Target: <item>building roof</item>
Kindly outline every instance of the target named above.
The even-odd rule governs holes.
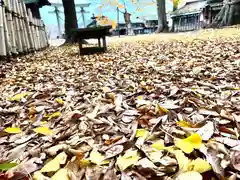
[[[211,2],[213,3],[208,3],[208,4],[212,9],[213,10],[218,10],[222,8],[223,4],[223,2]]]
[[[200,0],[196,1],[186,2],[186,4],[182,7],[171,13],[171,17],[184,15],[193,14],[200,13],[203,8],[207,5],[207,1],[202,0],[198,1]]]
[[[47,0],[24,0],[25,5],[26,4],[30,4],[35,3],[39,5],[39,6],[50,5],[52,4]]]

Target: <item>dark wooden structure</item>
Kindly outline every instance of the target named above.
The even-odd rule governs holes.
[[[144,34],[144,32],[146,27],[144,23],[142,22],[134,22],[136,23],[132,23],[132,25],[133,31],[135,35],[138,34]]]
[[[223,4],[222,0],[196,0],[194,1],[186,2],[186,4],[172,13],[171,16],[173,23],[173,28],[175,32],[179,32],[197,30],[206,27],[210,24],[211,24],[213,20],[216,16],[220,10],[223,5]]]
[[[52,5],[51,4],[48,0],[24,0],[24,2],[26,6],[27,9],[28,7],[31,11],[34,18],[42,19],[41,18],[39,8],[40,8],[47,5],[48,6]]]
[[[104,52],[107,50],[106,37],[107,36],[111,35],[110,34],[109,30],[113,27],[111,26],[102,26],[102,27],[84,28],[74,29],[73,32],[73,36],[75,40],[76,38],[79,44],[79,55],[86,55],[91,54]],[[83,40],[85,39],[98,39],[98,47],[87,47],[83,48]],[[101,38],[102,40],[102,45],[101,42]]]

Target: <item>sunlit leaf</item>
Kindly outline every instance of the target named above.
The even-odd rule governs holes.
[[[137,163],[140,158],[140,157],[137,151],[132,151],[131,150],[127,151],[124,155],[125,156],[121,156],[118,158],[116,163],[121,171],[123,171],[128,168],[128,167],[133,165]]]
[[[35,171],[37,172],[34,172],[33,176],[33,180],[42,180],[47,179],[47,177],[43,175],[40,171]]]
[[[61,112],[58,111],[52,114],[48,115],[48,120],[54,119],[55,118],[59,118],[57,117],[61,116]]]
[[[207,161],[200,158],[196,158],[198,159],[191,161],[188,165],[188,170],[191,171],[195,171],[201,173],[203,173],[211,170],[212,169],[211,166]]]
[[[175,123],[177,124],[177,125],[181,127],[185,127],[190,128],[194,126],[192,123],[182,120],[179,121]]]
[[[152,147],[153,148],[157,150],[163,150],[165,147],[162,141],[158,141],[156,142],[151,145]]]
[[[145,129],[137,129],[136,133],[136,137],[142,137],[146,138],[148,136],[149,132]]]
[[[79,159],[79,164],[81,168],[87,167],[87,166],[91,165],[91,164],[90,160],[86,159],[81,159],[80,161]]]
[[[20,128],[16,127],[9,127],[4,130],[4,131],[11,134],[17,134],[22,132],[22,130]]]
[[[161,114],[165,114],[168,113],[168,109],[164,108],[165,107],[159,106],[161,105],[157,103],[156,105],[157,109],[157,112]]]
[[[16,95],[11,98],[9,98],[9,101],[20,101],[20,100],[28,95],[29,94],[25,92],[25,93],[16,94]]]
[[[0,171],[6,171],[18,165],[17,163],[0,163]]]
[[[172,152],[174,153],[172,154],[175,154],[175,156],[178,162],[179,169],[184,170],[182,171],[186,171],[188,170],[188,166],[191,161],[187,158],[181,150],[176,150]]]
[[[58,98],[55,100],[58,104],[63,105],[64,103],[64,102],[62,98]]]
[[[104,160],[105,158],[105,156],[100,153],[95,149],[93,149],[90,154],[89,160],[93,163],[98,165],[102,165],[110,163],[109,162],[109,160]]]
[[[180,139],[175,142],[176,147],[180,148],[182,151],[188,154],[192,152],[195,149],[199,149],[202,143],[202,140],[200,135],[196,133],[194,134],[193,134],[185,139]]]
[[[58,154],[55,158],[47,163],[41,170],[41,172],[55,172],[59,170],[60,169],[60,165],[63,164],[65,164],[67,159],[67,154],[65,152],[61,152],[63,153]]]
[[[40,134],[44,135],[49,136],[53,134],[53,131],[46,126],[41,126],[43,127],[38,127],[32,130],[35,132],[39,134]]]
[[[70,178],[69,178],[67,169],[61,168],[63,169],[58,170],[52,177],[51,180],[61,180],[59,179],[64,180],[70,180]]]

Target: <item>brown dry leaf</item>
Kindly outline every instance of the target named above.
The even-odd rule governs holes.
[[[213,170],[218,176],[223,177],[224,177],[224,170],[230,163],[230,158],[229,153],[225,147],[221,144],[213,142],[209,142],[207,145],[207,147],[204,145],[201,146],[200,151],[205,155],[207,160],[211,165]]]
[[[124,149],[125,148],[121,145],[117,145],[115,146],[114,146],[106,151],[105,154],[105,159],[108,159],[116,156],[122,153]]]
[[[207,122],[202,128],[200,128],[197,132],[201,137],[203,141],[208,141],[213,135],[215,131],[214,124],[212,121]]]
[[[234,168],[235,169],[239,171],[240,171],[240,162],[239,164],[240,160],[240,151],[234,151],[232,152],[231,153],[231,164]]]

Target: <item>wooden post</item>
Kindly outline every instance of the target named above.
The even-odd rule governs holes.
[[[81,55],[82,47],[82,40],[80,39],[78,39],[79,47],[79,55]]]
[[[98,46],[101,47],[101,42],[99,37],[98,40]]]
[[[181,15],[179,18],[178,29],[178,33],[180,31],[181,23]]]
[[[107,49],[106,42],[106,38],[107,37],[103,36],[103,47],[105,52]]]
[[[4,27],[4,19],[3,21],[4,16],[3,18],[4,14],[3,15],[4,11],[4,7],[5,9],[3,2],[3,0],[0,0],[0,56],[6,56],[6,49],[5,42]]]

